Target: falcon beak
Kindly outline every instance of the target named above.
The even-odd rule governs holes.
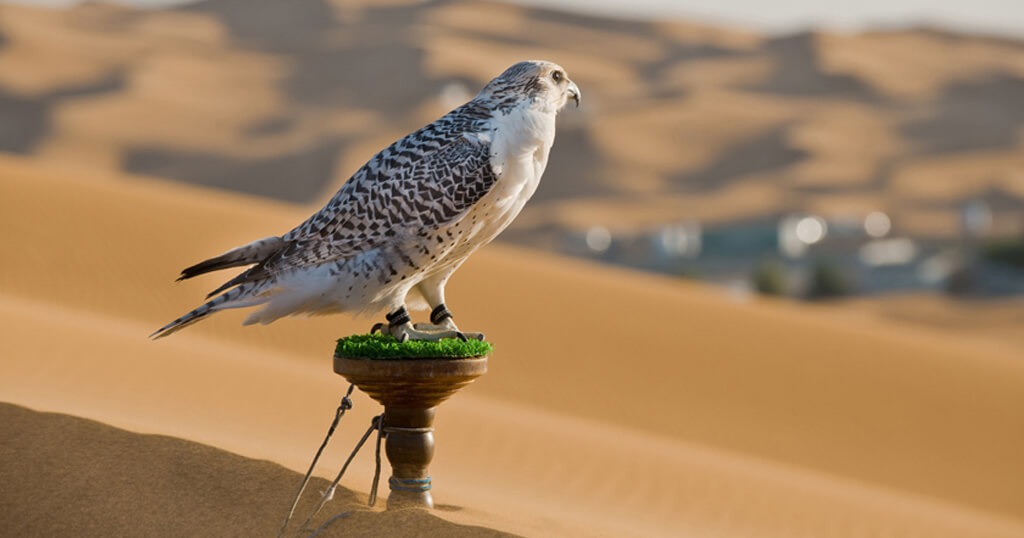
[[[578,109],[581,99],[581,93],[579,89],[575,83],[570,81],[567,90],[570,96],[575,102]]]

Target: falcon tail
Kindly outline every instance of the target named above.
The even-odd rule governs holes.
[[[253,264],[264,260],[285,245],[285,241],[281,237],[273,236],[255,241],[194,265],[183,270],[177,280],[179,281],[217,270]]]
[[[203,319],[220,310],[245,307],[263,303],[269,299],[262,297],[254,297],[249,294],[250,289],[241,287],[234,289],[207,302],[159,329],[149,336],[153,339],[158,339],[167,336]]]
[[[207,303],[197,308],[168,324],[162,327],[150,335],[150,338],[157,339],[165,337],[203,319],[209,315],[216,311]]]

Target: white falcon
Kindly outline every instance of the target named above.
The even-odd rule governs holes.
[[[222,268],[252,266],[208,295],[209,301],[156,331],[152,337],[164,337],[220,310],[263,305],[244,322],[266,324],[290,314],[373,313],[386,308],[388,322],[374,326],[402,341],[409,339],[484,338],[480,333],[461,333],[445,304],[445,284],[471,253],[494,239],[515,218],[539,185],[555,136],[556,115],[571,99],[579,106],[581,92],[562,67],[547,61],[526,61],[515,64],[485,86],[476,97],[432,123],[391,144],[359,169],[320,211],[283,236],[260,239],[183,270],[179,281]],[[413,325],[406,308],[431,308],[430,323]]]

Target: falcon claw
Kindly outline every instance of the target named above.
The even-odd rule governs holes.
[[[371,330],[371,334],[378,332],[394,337],[400,344],[409,341],[439,341],[443,339],[457,339],[463,342],[474,340],[484,341],[483,333],[473,332],[463,332],[451,321],[450,315],[436,323],[412,323],[408,316],[402,311],[404,315],[399,316],[394,313],[390,314],[387,323],[375,323]]]

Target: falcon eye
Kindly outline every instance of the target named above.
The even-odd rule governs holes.
[[[562,81],[563,77],[563,75],[561,71],[552,71],[551,78],[557,83],[558,83]]]

